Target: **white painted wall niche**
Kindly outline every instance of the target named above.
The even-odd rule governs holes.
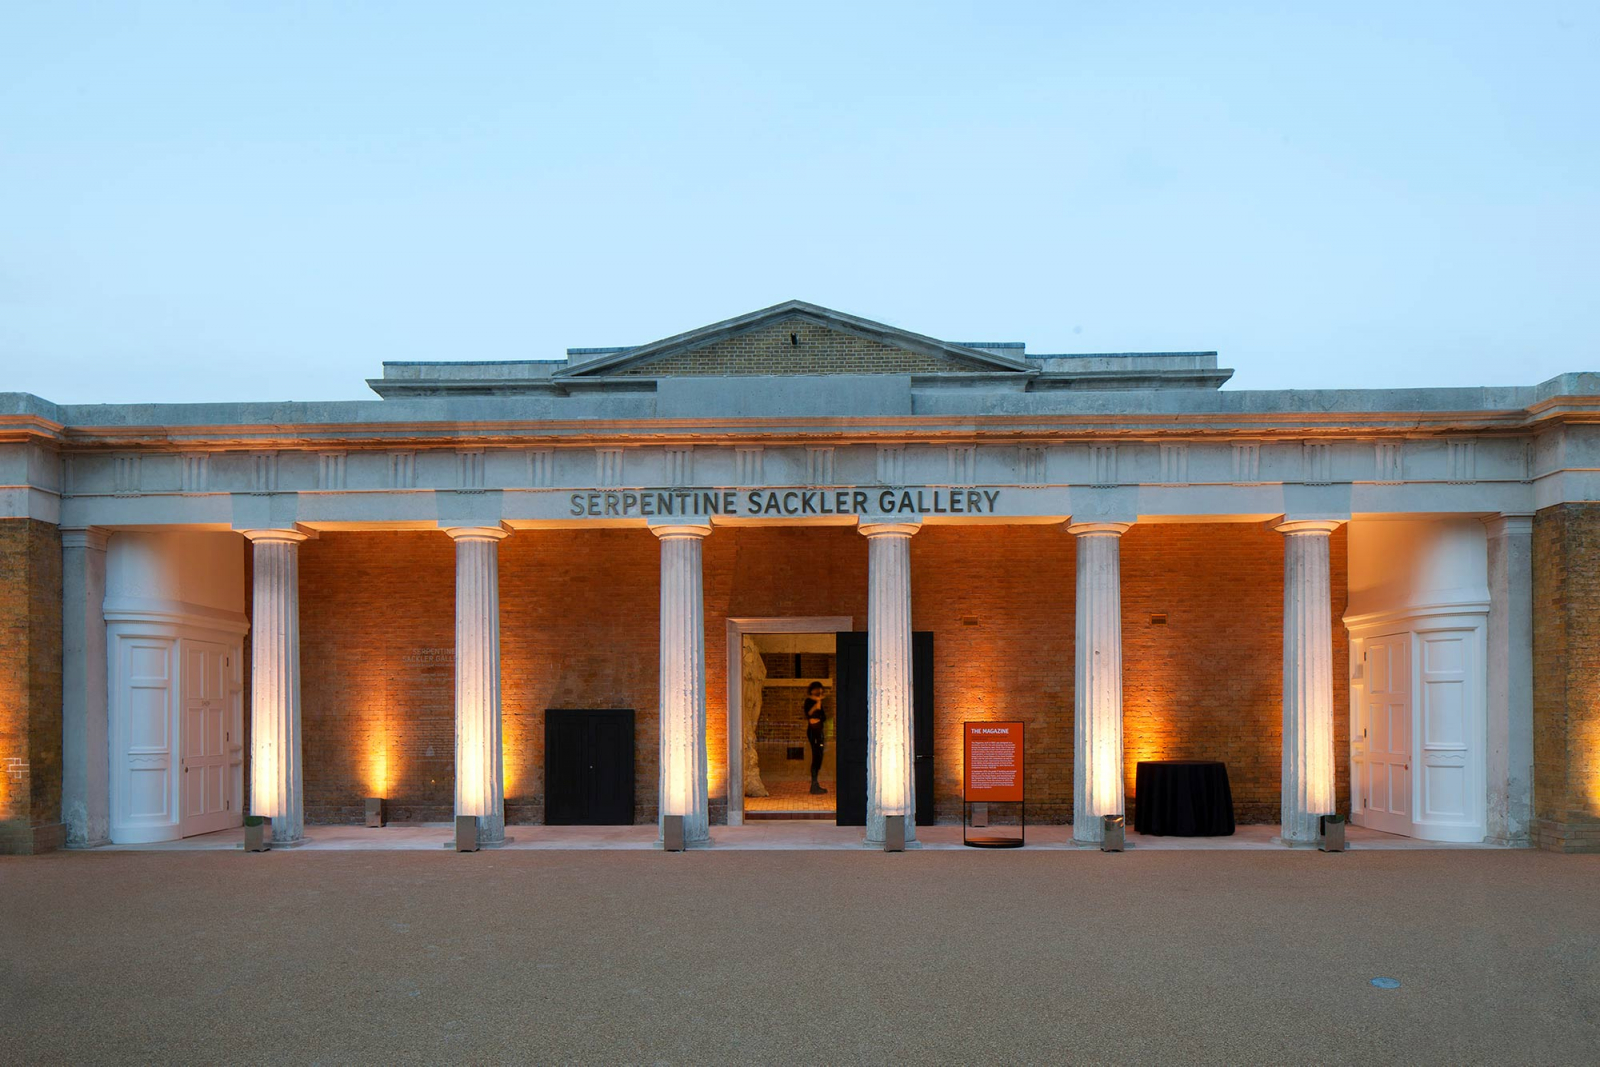
[[[245,606],[244,542],[237,533],[190,531],[163,533],[121,530],[111,535],[107,550],[105,616],[107,637],[109,728],[110,837],[115,844],[170,840],[243,824],[243,637],[248,628]]]
[[[1357,519],[1349,525],[1349,599],[1344,621],[1350,633],[1350,751],[1352,820],[1357,824],[1427,840],[1477,842],[1486,836],[1487,806],[1486,632],[1490,605],[1486,533],[1477,516],[1434,519]],[[1392,756],[1385,755],[1389,712],[1403,693],[1406,715],[1391,728],[1407,735]],[[1385,802],[1392,783],[1395,802]]]

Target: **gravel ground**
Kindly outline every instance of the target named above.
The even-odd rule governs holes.
[[[146,1062],[408,1063],[413,1062],[1221,1062],[1596,1063],[1600,1051],[1600,857],[1520,852],[1158,852],[1117,854],[998,852],[448,853],[70,853],[0,860],[0,1061],[21,1063]],[[1374,989],[1373,976],[1399,978],[1399,990]]]

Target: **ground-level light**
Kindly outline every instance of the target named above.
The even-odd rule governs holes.
[[[884,852],[905,852],[906,824],[906,815],[885,815]]]
[[[1345,848],[1345,820],[1342,815],[1323,815],[1319,820],[1319,850],[1326,852],[1343,852]]]

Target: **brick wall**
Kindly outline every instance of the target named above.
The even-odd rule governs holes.
[[[65,831],[61,823],[62,758],[62,569],[61,539],[57,526],[29,519],[0,519],[0,853],[34,853],[62,847]]]
[[[508,822],[536,822],[544,820],[544,712],[546,708],[621,708],[635,711],[635,820],[644,824],[656,821],[659,774],[659,541],[645,529],[593,531],[522,531],[501,542],[502,681]]]
[[[1133,797],[1136,763],[1142,759],[1221,759],[1227,763],[1237,820],[1247,823],[1277,823],[1281,808],[1283,536],[1259,524],[1137,524],[1122,539],[1124,670],[1124,727],[1127,793]],[[1330,541],[1337,800],[1340,811],[1349,811],[1348,635],[1341,621],[1347,599],[1346,535],[1342,527]],[[1151,622],[1155,615],[1165,615],[1165,623]]]
[[[302,741],[307,822],[360,822],[366,795],[383,795],[395,821],[439,821],[451,818],[454,802],[454,545],[443,532],[329,533],[300,546]]]
[[[454,545],[443,532],[329,533],[300,547],[303,735],[307,819],[312,822],[359,822],[365,795],[384,795],[394,822],[449,820],[454,802]],[[636,713],[636,816],[646,822],[655,820],[658,765],[657,703],[658,541],[645,530],[582,532],[541,531],[516,534],[500,545],[503,743],[508,821],[542,822],[544,711],[547,707],[632,708]]]
[[[672,374],[676,376],[871,373],[899,374],[969,371],[974,368],[955,361],[916,353],[798,319],[790,319],[620,372],[627,375],[652,376]]]
[[[443,533],[329,533],[301,547],[302,659],[307,812],[309,821],[356,821],[368,791],[381,789],[397,822],[446,820],[453,806],[453,545]],[[1240,820],[1276,822],[1278,810],[1283,556],[1280,536],[1253,524],[1136,526],[1123,540],[1126,737],[1130,793],[1137,758],[1193,756],[1228,760]],[[945,820],[960,817],[961,724],[965,719],[1016,718],[1027,723],[1029,818],[1056,823],[1071,819],[1075,561],[1073,539],[1058,526],[929,526],[911,539],[913,626],[935,632],[937,809]],[[548,707],[631,708],[636,712],[636,820],[654,821],[658,772],[657,694],[659,543],[647,530],[520,531],[500,544],[502,684],[508,822],[543,821],[543,712]],[[850,615],[857,630],[866,623],[867,541],[849,527],[724,527],[703,542],[712,819],[726,818],[726,618]],[[1346,634],[1336,621],[1334,650],[1340,805],[1347,806]],[[1334,618],[1343,613],[1345,561],[1343,532],[1333,538]],[[1168,615],[1165,627],[1149,624],[1155,611]]]
[[[1535,838],[1541,848],[1567,852],[1600,852],[1600,504],[1563,504],[1537,512],[1533,529],[1534,633],[1534,760]]]
[[[935,632],[936,807],[939,818],[958,821],[962,812],[962,722],[972,719],[1014,719],[1026,723],[1025,783],[1029,818],[1040,822],[1067,822],[1072,814],[1075,541],[1058,525],[1042,526],[928,526],[911,539],[913,629]]]

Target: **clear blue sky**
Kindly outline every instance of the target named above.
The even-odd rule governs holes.
[[[952,340],[1024,340],[1034,352],[1218,349],[1238,388],[1532,383],[1564,370],[1596,369],[1596,257],[1600,250],[1600,4],[1589,2],[850,4],[217,3],[53,3],[8,3],[0,14],[0,391],[27,390],[61,402],[361,398],[383,360],[558,357],[566,347],[636,344],[794,297]]]

